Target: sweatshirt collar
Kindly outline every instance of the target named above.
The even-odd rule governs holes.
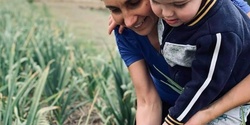
[[[202,0],[201,6],[198,12],[193,20],[186,24],[189,26],[192,26],[198,23],[209,11],[213,7],[217,0]]]

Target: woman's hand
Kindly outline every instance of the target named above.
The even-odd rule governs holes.
[[[114,29],[118,24],[117,25],[115,21],[112,16],[111,14],[109,17],[109,21],[108,34],[110,35]],[[123,31],[124,30],[124,26],[120,25],[118,33],[119,31],[120,35]]]

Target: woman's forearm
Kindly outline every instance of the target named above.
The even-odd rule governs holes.
[[[161,117],[162,109],[162,104],[160,98],[157,93],[153,85],[151,86],[150,86],[146,93],[142,94],[146,96],[139,95],[137,92],[137,105],[136,121],[136,125],[159,125],[161,124],[161,120],[162,116]],[[153,84],[152,82],[151,84]],[[138,92],[140,91],[136,91]]]
[[[140,106],[142,107],[137,107],[136,119],[136,123],[138,123],[135,125],[160,125],[161,123],[161,105],[160,103],[156,104],[158,103],[151,105]]]
[[[137,105],[136,120],[136,124],[139,125],[160,125],[161,123],[161,113],[162,111],[161,100],[156,90],[147,68],[146,64],[144,60],[140,60],[136,62],[135,62],[128,67],[129,71],[132,81],[134,85],[137,99]]]
[[[249,75],[237,85],[233,88],[231,90],[218,100],[205,109],[202,110],[196,113],[185,125],[204,125],[208,123],[214,119],[218,117],[231,109],[249,102],[250,100],[250,90],[249,92],[250,84],[250,75]]]

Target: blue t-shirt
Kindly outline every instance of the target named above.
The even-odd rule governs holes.
[[[250,7],[246,1],[242,0],[231,0],[234,4],[240,8],[246,13],[250,12]]]
[[[115,28],[115,33],[117,45],[122,59],[123,59],[126,65],[128,66],[137,61],[140,60],[144,59],[147,65],[152,78],[156,88],[162,100],[170,105],[174,105],[174,103],[178,97],[179,95],[178,93],[173,90],[167,85],[164,83],[167,83],[167,79],[163,76],[168,76],[168,73],[167,64],[163,57],[151,44],[146,36],[141,36],[137,34],[133,31],[129,29],[125,29],[122,34],[118,34],[118,27]]]

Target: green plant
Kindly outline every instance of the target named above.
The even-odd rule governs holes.
[[[35,1],[33,0],[27,0],[29,3],[33,3]]]
[[[67,43],[69,39],[71,39],[70,35],[66,34],[67,29],[63,29],[64,25],[53,21],[46,17],[47,13],[43,15],[43,10],[35,9],[34,5],[30,5],[22,1],[12,1],[1,4],[0,11],[1,16],[0,19],[0,47],[1,51],[0,58],[1,62],[0,63],[0,92],[4,98],[1,99],[3,110],[0,111],[0,124],[7,125],[17,123],[28,125],[32,125],[40,121],[39,117],[45,115],[38,115],[37,112],[44,108],[53,109],[55,113],[60,112],[54,116],[63,116],[64,119],[58,119],[58,123],[63,124],[63,120],[66,119],[65,110],[72,102],[63,101],[67,95],[70,99],[70,94],[62,95],[68,92],[73,93],[73,90],[68,91],[68,84],[75,81],[71,80],[71,70],[67,70],[72,68],[74,62],[70,61],[68,56],[72,50],[67,49],[72,47]],[[46,108],[49,107],[56,107],[57,111],[52,108]],[[21,6],[16,7],[17,3]],[[20,10],[24,11],[25,13],[21,12]],[[62,74],[58,74],[59,71]]]
[[[104,124],[111,125],[115,124],[118,125],[130,125],[134,124],[135,120],[135,111],[136,113],[135,104],[135,100],[136,100],[134,91],[133,86],[128,73],[124,66],[124,64],[116,52],[114,57],[110,50],[111,61],[108,65],[104,65],[102,69],[101,76],[103,76],[100,81],[102,86],[101,86],[104,91],[101,95],[102,100],[98,103],[96,105],[97,109],[101,112],[99,114],[104,122]],[[109,73],[108,75],[106,74]]]
[[[129,125],[134,123],[135,115],[135,110],[134,106],[135,99],[133,87],[128,74],[120,58],[117,57],[117,53],[111,54],[114,51],[109,51],[111,55],[104,58],[105,52],[94,56],[99,51],[91,52],[95,49],[87,49],[75,43],[72,35],[67,31],[67,26],[63,23],[52,20],[48,11],[44,5],[41,9],[33,4],[29,4],[23,0],[12,0],[0,4],[0,68],[0,125],[29,125],[50,124],[63,125],[70,115],[81,107],[90,106],[87,117],[83,115],[79,121],[79,125],[82,119],[86,118],[85,124],[89,124],[91,113],[96,113],[104,124],[118,124],[122,125],[127,124]]]

